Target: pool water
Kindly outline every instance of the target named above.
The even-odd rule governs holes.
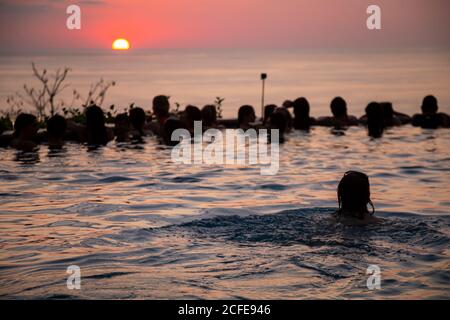
[[[21,153],[11,149],[0,149],[0,298],[163,298],[268,298],[279,299],[328,298],[450,298],[450,197],[450,168],[449,129],[427,130],[406,126],[388,130],[381,139],[371,139],[361,126],[337,134],[328,128],[313,128],[309,133],[295,132],[288,135],[286,143],[280,147],[280,169],[276,176],[261,176],[259,166],[182,165],[171,162],[171,149],[161,145],[151,136],[141,145],[111,143],[97,150],[89,150],[84,145],[68,144],[60,151],[51,151],[43,144],[36,153]],[[331,223],[328,216],[337,208],[336,187],[344,171],[359,170],[369,175],[376,214],[385,220],[380,226],[348,227]],[[369,290],[366,285],[368,265],[378,265],[381,270],[381,290]],[[81,290],[68,290],[66,268],[75,264],[81,268]]]

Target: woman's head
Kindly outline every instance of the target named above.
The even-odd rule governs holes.
[[[339,117],[347,116],[347,105],[345,100],[341,97],[337,97],[333,99],[330,106],[333,116],[338,118]]]
[[[310,111],[310,107],[309,103],[306,98],[302,97],[301,98],[297,98],[293,103],[294,113],[295,116],[293,125],[295,129],[300,130],[309,130],[311,124]]]
[[[145,111],[141,108],[139,107],[135,107],[129,110],[129,120],[133,128],[139,132],[141,134],[143,134],[143,131],[146,119]]]
[[[194,128],[194,122],[197,121],[201,121],[202,119],[202,114],[199,108],[195,106],[189,105],[188,105],[185,109],[181,115],[181,119],[184,123],[187,128],[192,129]]]
[[[338,186],[337,192],[339,207],[338,214],[343,215],[348,215],[363,219],[365,213],[368,213],[367,205],[370,204],[373,209],[373,205],[370,199],[370,185],[368,176],[363,173],[355,171],[348,171],[343,176]]]
[[[97,145],[98,144],[103,145],[108,142],[108,138],[105,125],[105,119],[103,111],[99,106],[94,105],[87,107],[85,111],[86,119],[87,139],[89,144],[93,144]]]
[[[201,113],[203,124],[204,126],[209,127],[213,125],[217,122],[217,113],[215,105],[206,105],[202,108]]]
[[[376,102],[373,102],[369,103],[365,110],[367,118],[367,123],[368,127],[369,135],[376,138],[381,137],[382,134],[384,129],[384,110],[381,104]]]
[[[388,102],[383,102],[381,103],[380,103],[385,121],[392,121],[392,120],[394,117],[394,111],[392,103]]]
[[[153,112],[158,119],[165,118],[163,117],[168,117],[169,113],[170,106],[169,99],[167,96],[163,95],[158,95],[160,96],[155,96],[153,100]]]
[[[302,97],[297,99],[293,102],[293,105],[295,118],[306,119],[310,120],[309,119],[310,109],[310,107],[309,103],[306,98]]]
[[[47,131],[49,138],[58,139],[62,139],[66,131],[67,127],[67,122],[65,118],[63,116],[59,115],[53,115],[47,122]]]
[[[86,125],[88,129],[92,129],[103,128],[105,125],[105,119],[103,111],[100,107],[95,105],[90,105],[92,106],[87,107],[85,111],[86,119]]]
[[[31,140],[36,134],[38,129],[37,118],[33,115],[25,113],[20,113],[17,117],[14,123],[14,137],[18,138],[27,139]]]
[[[239,126],[247,126],[251,123],[256,121],[256,115],[253,107],[249,105],[244,105],[239,108],[238,115],[238,122]]]
[[[284,135],[287,129],[288,123],[288,121],[285,115],[281,110],[282,109],[276,109],[271,115],[269,119],[269,125],[270,129],[275,129],[279,130],[279,142],[282,143],[284,142]]]

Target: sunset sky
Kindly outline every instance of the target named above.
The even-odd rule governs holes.
[[[1,51],[25,50],[95,48],[109,48],[116,37],[128,38],[134,48],[241,48],[265,47],[270,48],[289,47],[304,48],[327,47],[443,46],[450,47],[450,23],[448,17],[450,10],[450,1],[446,0],[297,0],[97,0],[71,1],[42,0],[0,0],[0,24]],[[382,31],[370,31],[366,29],[367,9],[368,4],[378,4],[382,10]],[[82,30],[66,30],[66,7],[71,4],[79,4],[82,12]]]

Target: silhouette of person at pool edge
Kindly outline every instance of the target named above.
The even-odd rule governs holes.
[[[105,127],[105,117],[103,111],[100,107],[95,105],[91,105],[85,109],[86,121],[86,130],[85,134],[87,143],[92,146],[97,146],[106,145],[110,141],[114,139],[114,135],[112,129]]]
[[[415,114],[412,119],[412,125],[420,127],[426,129],[436,129],[440,127],[450,127],[450,118],[447,114],[443,113],[438,113],[438,101],[434,96],[430,95],[424,98],[421,108],[423,114]]]
[[[48,145],[49,149],[61,149],[64,144],[64,136],[66,132],[67,128],[67,120],[62,116],[57,114],[50,118],[47,122],[47,131]]]
[[[38,124],[37,119],[34,115],[24,113],[19,114],[14,123],[14,129],[13,138],[11,142],[11,146],[19,150],[26,151],[31,151],[38,146],[37,141]]]
[[[349,126],[357,126],[359,123],[358,119],[354,116],[348,115],[347,110],[347,104],[345,100],[341,97],[336,97],[331,101],[330,106],[331,111],[333,115],[332,117],[322,117],[317,120],[317,125],[334,127],[336,129],[340,129],[345,128]]]
[[[316,121],[314,118],[310,117],[310,107],[309,103],[307,99],[303,97],[301,97],[296,99],[293,103],[294,115],[295,115],[294,122],[294,129],[298,130],[309,131],[310,127],[316,123]]]
[[[195,121],[201,121],[202,119],[202,115],[201,110],[197,107],[189,104],[181,114],[180,117],[180,121],[182,121],[184,125],[184,127],[192,133],[193,135],[194,131],[194,127]]]
[[[344,175],[339,183],[337,190],[337,194],[339,207],[337,211],[334,213],[333,217],[335,221],[346,225],[366,225],[380,223],[381,219],[374,217],[375,209],[370,197],[370,185],[368,176],[363,173],[355,171],[347,171]],[[367,207],[369,204],[372,208],[372,212],[369,212]]]
[[[139,142],[143,142],[143,138],[146,134],[145,130],[146,120],[146,116],[145,112],[142,108],[138,107],[134,107],[129,110],[129,114],[130,132],[131,135],[133,140]]]
[[[253,107],[249,105],[244,105],[239,108],[238,113],[238,127],[241,129],[246,130],[252,128],[252,122],[253,124],[256,120],[256,115]]]
[[[376,102],[372,102],[368,104],[365,110],[366,113],[365,120],[367,124],[368,131],[368,135],[374,138],[380,138],[383,134],[385,127],[384,115],[382,105]]]
[[[158,95],[153,98],[152,107],[154,116],[155,116],[156,123],[152,123],[151,128],[150,128],[155,134],[160,135],[162,134],[164,124],[169,117],[171,115],[169,114],[170,106],[169,97],[164,95]]]
[[[129,142],[131,133],[130,134],[131,129],[130,126],[131,126],[128,114],[126,113],[120,113],[122,114],[118,114],[115,118],[114,129],[114,133],[116,137],[116,142]]]
[[[210,128],[223,128],[218,124],[217,119],[217,111],[215,105],[206,105],[202,108],[201,113],[204,130],[206,130]]]

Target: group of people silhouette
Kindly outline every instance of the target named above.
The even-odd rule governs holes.
[[[133,107],[128,112],[119,114],[115,118],[113,127],[107,125],[104,112],[99,106],[93,105],[85,107],[85,124],[76,123],[57,114],[46,120],[46,132],[38,134],[39,127],[37,119],[33,114],[20,113],[15,120],[13,135],[1,134],[1,145],[15,148],[22,151],[35,151],[39,143],[46,142],[50,149],[61,149],[66,141],[74,141],[93,146],[106,145],[109,141],[143,143],[143,136],[152,135],[159,137],[161,142],[167,145],[173,145],[179,143],[171,140],[172,133],[177,129],[186,129],[193,133],[195,121],[202,121],[203,130],[211,129],[239,128],[243,130],[263,128],[280,130],[280,142],[284,142],[284,135],[291,130],[308,130],[313,126],[325,126],[340,130],[350,126],[365,125],[371,137],[381,137],[385,128],[402,125],[410,123],[414,126],[430,129],[450,126],[450,119],[447,114],[438,112],[438,102],[434,96],[426,96],[423,100],[420,113],[412,117],[394,110],[391,103],[372,102],[368,104],[362,117],[358,118],[348,114],[346,101],[340,97],[333,98],[330,105],[332,116],[315,118],[310,117],[310,106],[308,100],[302,97],[292,101],[287,100],[279,107],[275,105],[266,105],[262,119],[258,121],[254,108],[248,104],[239,108],[237,120],[218,120],[216,105],[207,105],[200,109],[189,104],[183,111],[176,114],[169,112],[170,108],[169,97],[162,95],[153,98],[152,114],[148,115],[141,107]],[[370,198],[370,186],[368,176],[360,172],[348,171],[339,182],[337,194],[339,207],[333,218],[344,223],[365,225],[382,221],[373,216],[374,208]],[[367,208],[368,204],[372,206],[372,213]],[[293,109],[293,117],[290,110]]]
[[[263,119],[258,120],[254,108],[250,105],[244,105],[239,108],[237,120],[218,120],[216,105],[206,105],[201,109],[190,104],[182,111],[175,114],[170,112],[169,97],[162,95],[153,98],[152,114],[148,115],[141,107],[133,107],[128,112],[119,114],[115,118],[113,127],[107,125],[104,112],[99,106],[93,105],[86,107],[84,112],[85,118],[85,124],[76,123],[57,114],[46,120],[46,131],[37,134],[39,128],[37,119],[34,115],[26,113],[19,114],[15,120],[14,131],[10,136],[2,134],[1,145],[14,147],[20,150],[31,150],[37,147],[40,142],[47,142],[50,148],[61,148],[66,141],[74,141],[96,146],[106,145],[110,141],[115,140],[119,142],[143,142],[143,136],[153,135],[159,138],[161,142],[167,145],[174,145],[179,141],[171,141],[172,133],[177,129],[183,128],[193,132],[195,121],[202,121],[203,130],[211,129],[239,128],[244,130],[255,128],[279,129],[280,142],[285,141],[285,134],[293,130],[308,130],[313,126],[325,126],[340,130],[344,130],[351,126],[363,125],[367,127],[369,135],[373,137],[381,137],[386,128],[408,124],[424,128],[433,129],[450,126],[450,118],[447,114],[438,112],[439,109],[437,99],[431,95],[424,98],[421,108],[422,112],[411,117],[405,114],[395,111],[391,103],[387,102],[372,102],[367,105],[364,115],[359,118],[348,114],[346,101],[342,97],[337,97],[332,100],[330,106],[332,116],[314,118],[310,116],[310,106],[308,100],[302,97],[293,101],[287,100],[279,107],[273,104],[265,106]]]

